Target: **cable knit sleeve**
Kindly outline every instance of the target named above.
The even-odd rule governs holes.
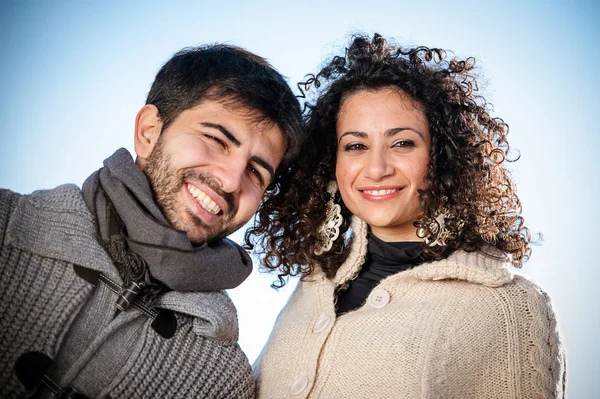
[[[523,370],[518,380],[524,390],[533,393],[528,397],[543,398],[566,398],[566,362],[565,349],[562,343],[555,314],[548,294],[526,279],[517,276],[515,280],[515,286],[520,292],[519,296],[524,303],[515,303],[523,307],[523,316],[528,323],[522,326],[527,335],[522,337],[522,347],[521,354],[523,358]]]
[[[496,288],[459,282],[435,283],[438,291],[449,290],[443,297],[446,308],[438,313],[437,325],[424,332],[429,338],[427,347],[421,351],[423,358],[421,396],[429,398],[513,398],[560,399],[565,398],[565,354],[554,313],[547,294],[534,284],[522,277],[516,275],[512,282]]]
[[[0,247],[4,247],[4,239],[8,226],[11,216],[15,208],[19,198],[21,194],[5,189],[0,189]]]
[[[488,370],[491,374],[486,378],[481,378],[478,384],[485,385],[482,392],[486,392],[486,397],[504,397],[494,386],[494,381],[502,385],[501,391],[505,391],[506,396],[512,398],[534,398],[538,399],[565,398],[565,353],[558,328],[556,318],[548,295],[533,283],[521,276],[515,276],[514,281],[499,288],[487,288],[477,296],[471,304],[464,311],[476,313],[478,322],[470,330],[473,335],[470,340],[470,345],[474,346],[479,340],[479,371]]]

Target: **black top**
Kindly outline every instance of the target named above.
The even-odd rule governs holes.
[[[373,234],[369,233],[368,238],[367,258],[361,270],[356,278],[351,281],[347,290],[337,292],[337,298],[336,313],[338,316],[344,313],[357,309],[363,304],[374,287],[383,279],[391,275],[404,271],[424,262],[422,246],[422,242],[385,242],[377,238]]]

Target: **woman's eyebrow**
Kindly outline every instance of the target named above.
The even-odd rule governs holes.
[[[347,131],[341,135],[338,141],[338,143],[340,142],[342,138],[348,135],[349,135],[360,138],[366,138],[368,137],[367,133],[359,131]]]
[[[416,129],[409,127],[395,127],[397,128],[392,128],[385,131],[385,136],[390,137],[405,130],[409,130],[417,134],[425,141],[424,135]],[[338,143],[340,142],[342,138],[348,135],[360,138],[368,138],[368,134],[364,132],[360,131],[347,131],[340,136]]]
[[[410,127],[395,127],[397,128],[392,128],[387,130],[385,133],[385,137],[390,137],[396,134],[406,130],[409,130],[419,135],[424,140],[425,140],[424,136],[422,133],[415,129]]]

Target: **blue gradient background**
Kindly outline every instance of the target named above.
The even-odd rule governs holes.
[[[213,42],[238,44],[269,59],[293,84],[318,67],[323,59],[347,43],[347,35],[355,31],[379,32],[406,44],[420,44],[454,50],[458,56],[475,55],[486,77],[482,86],[487,99],[495,105],[496,113],[511,125],[510,143],[521,151],[522,159],[512,166],[524,207],[524,215],[532,230],[543,232],[545,240],[521,272],[541,284],[553,297],[568,351],[569,393],[572,398],[600,398],[599,296],[597,290],[600,275],[596,253],[598,218],[599,93],[600,7],[592,1],[559,2],[551,1],[496,2],[489,6],[480,1],[428,1],[421,7],[414,2],[388,1],[366,2],[346,1],[343,9],[321,1],[285,3],[264,1],[251,4],[233,1],[172,3],[145,1],[112,2],[40,1],[0,1],[0,186],[26,192],[70,182],[79,184],[121,145],[132,150],[134,117],[142,105],[157,69],[176,51],[185,46]],[[268,287],[274,276],[254,273],[248,281],[230,293],[239,310],[240,342],[252,362],[258,354],[295,281],[278,293]],[[232,238],[239,241],[242,233],[235,233]]]

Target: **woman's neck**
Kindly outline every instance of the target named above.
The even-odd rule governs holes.
[[[373,226],[369,226],[372,234],[376,237],[382,241],[387,242],[421,242],[424,240],[418,237],[416,233],[416,229],[413,225],[411,229],[385,228]]]

